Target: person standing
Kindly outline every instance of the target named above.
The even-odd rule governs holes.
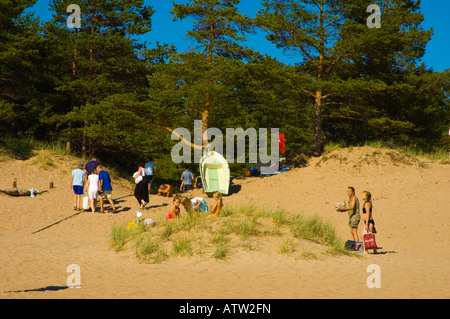
[[[88,182],[86,183],[88,195],[89,197],[91,209],[94,214],[96,210],[97,201],[99,186],[99,176],[97,172],[97,169],[94,169],[88,177]]]
[[[362,199],[364,202],[362,210],[363,222],[364,224],[362,234],[363,239],[366,233],[371,233],[375,234],[376,233],[375,224],[373,217],[372,211],[373,207],[371,196],[371,193],[367,191],[363,191],[362,195]],[[375,247],[372,251],[376,254],[377,253],[377,249]],[[366,249],[364,245],[364,240],[363,242],[364,252],[366,252]]]
[[[343,211],[348,211],[349,223],[349,225],[353,239],[355,242],[359,242],[359,238],[357,233],[357,229],[360,221],[360,206],[359,201],[355,194],[355,190],[354,187],[348,187],[347,194],[348,192],[349,199],[348,204],[346,207],[340,206],[337,211],[345,212]]]
[[[73,170],[72,169],[71,180],[71,187],[74,193],[74,210],[76,210],[81,211],[82,209],[81,202],[84,188],[85,178],[85,173],[83,170],[83,164],[79,163],[77,168]]]
[[[192,190],[192,184],[194,180],[194,176],[192,172],[188,169],[190,168],[186,168],[184,172],[182,173],[181,178],[182,184],[181,182],[180,190],[184,191],[191,190]]]
[[[148,187],[146,183],[144,182],[145,172],[145,165],[143,162],[139,162],[141,163],[138,163],[138,171],[133,174],[133,177],[135,181],[136,186],[134,191],[134,195],[139,204],[139,211],[142,211],[148,203],[149,202]]]
[[[150,194],[151,187],[153,178],[153,174],[154,175],[157,168],[155,164],[153,163],[153,159],[151,156],[146,164],[145,162],[145,170],[146,180],[148,183],[148,193]]]
[[[104,199],[106,198],[109,202],[111,205],[113,209],[113,213],[116,213],[116,208],[112,199],[112,187],[110,175],[100,164],[97,168],[99,177],[99,195],[100,207],[101,213],[104,213]]]
[[[93,155],[91,160],[86,163],[85,168],[85,172],[87,178],[98,166],[100,164],[98,163],[96,155]]]

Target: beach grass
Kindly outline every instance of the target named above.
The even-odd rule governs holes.
[[[408,158],[409,160],[407,164],[411,163],[411,160],[416,160],[420,157],[428,159],[428,160],[442,164],[450,164],[448,147],[442,146],[433,146],[421,145],[410,143],[402,145],[391,141],[386,141],[374,140],[352,145],[342,144],[343,143],[330,142],[325,145],[322,157],[328,158],[328,154],[335,150],[356,147],[368,146],[377,149],[383,149],[387,151],[387,155],[399,157],[398,155],[388,150],[397,151],[403,155],[402,159]],[[399,158],[390,158],[393,160],[397,160]]]
[[[150,227],[141,222],[134,228],[129,229],[124,225],[114,225],[111,231],[110,242],[112,248],[116,251],[121,251],[134,248],[135,256],[140,260],[147,263],[159,263],[170,258],[198,256],[204,258],[213,258],[217,260],[223,260],[239,253],[240,250],[251,251],[264,251],[266,244],[272,240],[282,241],[278,245],[276,251],[279,255],[293,256],[297,259],[317,259],[317,251],[332,255],[356,255],[344,249],[343,241],[338,238],[332,225],[324,221],[318,216],[306,217],[296,214],[290,214],[282,210],[267,210],[248,205],[244,205],[237,207],[228,207],[224,208],[220,217],[216,217],[193,213],[176,220],[156,219]],[[312,253],[311,244],[315,247]]]

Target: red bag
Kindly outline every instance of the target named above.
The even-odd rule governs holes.
[[[366,233],[363,237],[364,245],[365,249],[377,249],[377,245],[375,239],[375,235],[372,233]]]

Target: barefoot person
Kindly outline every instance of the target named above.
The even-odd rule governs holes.
[[[97,169],[94,169],[88,177],[88,180],[86,184],[87,192],[89,197],[91,209],[94,214],[96,210],[98,192],[99,188],[99,176],[97,172]]]
[[[134,195],[139,204],[139,211],[142,211],[149,201],[148,186],[148,182],[144,180],[145,172],[144,168],[145,164],[143,162],[139,162],[141,163],[138,163],[138,171],[133,174],[133,178],[135,179],[136,186],[134,191]]]
[[[116,208],[111,195],[113,188],[112,190],[111,178],[108,172],[100,165],[97,168],[97,169],[99,173],[99,195],[100,207],[101,213],[104,213],[104,199],[108,200],[113,209],[113,213],[116,213]]]
[[[376,234],[375,223],[373,219],[372,210],[373,207],[371,197],[371,193],[367,191],[363,191],[362,195],[362,199],[364,202],[362,210],[362,215],[364,224],[362,234],[363,237],[368,232]],[[377,248],[373,249],[373,250],[376,255],[377,252]],[[364,252],[366,252],[366,248],[364,246]]]
[[[360,206],[359,201],[355,194],[355,189],[352,187],[348,187],[348,194],[349,198],[348,205],[345,207],[342,206],[338,208],[338,211],[345,212],[343,211],[348,211],[349,223],[349,225],[353,239],[355,242],[359,242],[359,238],[357,233],[357,229],[360,221]]]
[[[83,165],[81,162],[76,169],[72,170],[71,181],[71,187],[74,193],[74,210],[75,210],[82,211],[81,200],[83,194],[85,179],[85,173],[83,169]]]

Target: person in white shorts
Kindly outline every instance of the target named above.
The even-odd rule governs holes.
[[[99,186],[99,176],[96,168],[88,177],[88,182],[86,183],[88,196],[89,196],[90,204],[92,212],[94,213],[96,208],[96,202],[98,194]]]

